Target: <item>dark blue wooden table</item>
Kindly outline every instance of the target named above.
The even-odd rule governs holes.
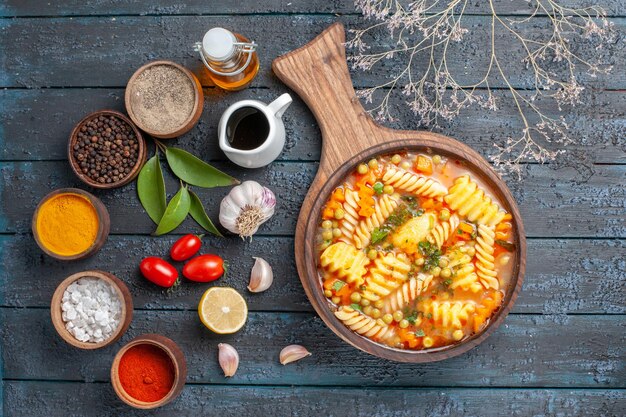
[[[0,257],[0,336],[3,415],[7,416],[214,415],[226,416],[341,415],[381,416],[450,415],[472,416],[587,415],[626,415],[625,318],[626,53],[623,42],[626,25],[624,0],[604,1],[619,34],[613,74],[589,80],[583,103],[566,114],[578,143],[568,147],[570,157],[557,164],[526,163],[526,174],[521,182],[509,182],[521,208],[528,236],[528,270],[524,287],[512,313],[490,339],[470,352],[446,361],[424,365],[396,364],[366,355],[342,342],[323,325],[304,296],[293,261],[293,234],[298,210],[315,172],[320,152],[320,131],[307,108],[298,98],[286,113],[287,145],[279,161],[264,169],[245,171],[226,162],[216,143],[216,126],[222,110],[237,100],[252,98],[268,102],[287,90],[269,70],[272,59],[307,42],[337,19],[350,28],[365,24],[349,1],[273,0],[264,2],[229,0],[148,1],[120,0],[66,1],[5,0],[0,3]],[[154,227],[139,205],[134,184],[114,191],[95,192],[110,210],[113,230],[107,244],[94,258],[63,264],[41,254],[30,234],[30,217],[39,199],[56,187],[80,186],[66,160],[66,141],[73,124],[88,112],[104,108],[123,110],[124,86],[135,69],[151,59],[172,59],[200,73],[200,63],[191,46],[212,26],[228,27],[258,41],[262,69],[251,88],[237,93],[224,93],[204,79],[206,103],[200,124],[175,142],[241,179],[254,179],[273,188],[279,199],[277,213],[249,244],[234,238],[207,238],[204,244],[231,260],[232,270],[223,282],[245,293],[251,310],[247,326],[235,336],[219,337],[206,330],[197,318],[196,305],[206,286],[184,285],[175,295],[164,295],[138,275],[137,264],[146,255],[165,254],[176,235],[160,238],[148,236]],[[56,285],[70,273],[92,268],[109,270],[127,283],[135,299],[135,317],[127,334],[115,345],[96,352],[78,351],[60,341],[49,319],[49,302]],[[186,354],[189,367],[188,383],[178,401],[153,412],[136,412],[123,405],[115,396],[108,380],[112,358],[123,343],[145,332],[163,333],[178,342]],[[488,155],[495,139],[518,134],[521,124],[512,105],[506,104],[497,114],[471,108],[439,130]],[[268,292],[252,296],[245,290],[253,256],[264,256],[275,268],[275,283]],[[216,362],[217,342],[231,342],[241,353],[241,365],[235,377],[225,380]],[[314,355],[288,367],[278,364],[279,349],[290,343],[304,344]],[[352,74],[355,86],[372,86],[384,79],[388,70],[399,64],[391,60],[385,70]],[[485,6],[478,0],[466,10],[479,38],[487,20]],[[525,1],[498,0],[494,3],[507,15],[527,15],[530,9]],[[198,190],[213,219],[225,190]],[[395,102],[398,119],[393,127],[416,128],[414,118],[401,100]],[[484,50],[470,50],[453,65],[469,68],[485,61]],[[528,88],[528,75],[521,72],[512,77],[516,88]],[[188,222],[175,233],[198,232],[195,224]],[[168,191],[175,191],[175,180],[168,178]]]

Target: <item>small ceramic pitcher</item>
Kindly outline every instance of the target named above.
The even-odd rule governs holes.
[[[229,159],[238,165],[247,168],[259,168],[267,165],[276,159],[280,154],[284,146],[285,140],[285,130],[283,122],[281,118],[284,112],[292,102],[292,98],[289,94],[285,93],[273,101],[269,105],[257,100],[242,100],[232,105],[225,111],[220,120],[218,128],[219,141],[219,145]],[[227,128],[230,117],[239,109],[244,107],[252,107],[258,110],[267,119],[268,127],[267,137],[263,140],[259,140],[260,145],[252,149],[244,150],[232,147],[227,134]]]

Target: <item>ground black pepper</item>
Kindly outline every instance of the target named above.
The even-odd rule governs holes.
[[[137,162],[139,147],[138,141],[130,125],[115,116],[109,115],[101,115],[88,120],[79,130],[76,141],[73,146],[73,157],[82,173],[86,175],[94,181],[103,184],[115,183],[125,178],[131,171]]]

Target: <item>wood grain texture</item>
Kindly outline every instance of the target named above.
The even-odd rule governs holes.
[[[519,205],[526,228],[527,237],[587,237],[626,238],[626,165],[596,165],[578,172],[575,167],[552,167],[548,165],[529,165],[521,182],[512,181],[508,183]],[[24,233],[29,230],[32,211],[42,197],[51,189],[69,186],[82,187],[65,161],[49,162],[0,162],[0,233]],[[270,235],[293,235],[299,209],[315,174],[317,163],[277,162],[261,169],[247,170],[221,162],[214,165],[241,180],[254,180],[269,186],[277,196],[277,215],[261,226],[260,233]],[[155,226],[142,208],[136,196],[135,182],[120,189],[102,191],[92,190],[93,194],[101,199],[111,214],[111,234],[148,234],[154,231]],[[196,191],[204,203],[211,218],[217,220],[220,200],[228,193],[228,188],[202,189],[195,187]],[[178,188],[178,181],[168,174],[164,164],[166,186],[171,196]],[[192,220],[187,220],[175,233],[201,232]]]
[[[355,349],[334,335],[314,313],[251,313],[244,328],[234,335],[222,336],[213,334],[202,325],[195,311],[136,311],[129,330],[118,344],[95,351],[78,351],[62,342],[55,332],[45,309],[5,309],[0,309],[0,317],[5,324],[0,332],[0,340],[3,346],[4,378],[85,381],[108,381],[110,364],[117,350],[127,341],[143,333],[156,332],[172,339],[180,346],[186,357],[188,369],[188,383],[298,385],[326,385],[393,387],[409,386],[451,387],[536,387],[547,386],[613,388],[626,388],[626,373],[624,335],[626,324],[621,316],[573,316],[553,317],[538,315],[511,315],[486,342],[461,356],[435,363],[423,364],[403,364],[377,358]],[[240,351],[240,364],[235,377],[225,379],[217,362],[217,343],[229,343]],[[313,355],[286,367],[278,362],[279,350],[291,343],[303,344]]]
[[[133,295],[135,306],[141,309],[195,309],[206,285],[184,281],[176,293],[168,294],[140,276],[137,265],[146,254],[166,256],[177,236],[166,236],[157,240],[141,236],[111,236],[106,246],[95,256],[80,262],[67,263],[55,261],[40,254],[30,235],[0,236],[0,306],[25,308],[32,307],[45,308],[55,287],[65,276],[87,269],[100,268],[112,272],[126,283]],[[622,260],[626,242],[618,240],[581,240],[529,239],[527,272],[522,293],[516,302],[513,312],[555,315],[593,313],[626,314],[626,290],[621,281],[626,274],[626,265]],[[205,236],[202,251],[218,253],[230,262],[229,274],[217,283],[233,287],[245,295],[250,311],[313,311],[298,280],[294,259],[284,255],[293,251],[293,237],[257,237],[249,244],[243,245],[234,238],[222,239]],[[247,289],[249,275],[254,262],[252,256],[261,256],[269,262],[274,272],[274,283],[268,291],[251,295]],[[24,255],[13,256],[16,252]]]
[[[0,87],[124,87],[131,76],[139,66],[154,59],[165,58],[186,66],[196,74],[204,86],[210,85],[209,79],[202,76],[200,58],[193,49],[193,43],[200,40],[208,28],[226,24],[223,16],[126,17],[122,16],[114,18],[85,17],[46,19],[43,26],[38,18],[0,19],[0,47],[5,53],[4,63],[0,71]],[[226,21],[229,29],[242,33],[259,44],[260,72],[251,85],[255,87],[270,87],[279,91],[284,87],[270,70],[272,59],[305,44],[333,22],[340,21],[349,28],[362,28],[365,22],[358,16],[308,15],[270,15],[266,16],[232,16]],[[487,68],[489,60],[490,30],[490,18],[485,16],[468,16],[463,23],[469,31],[462,43],[450,45],[451,56],[463,56],[463,59],[449,61],[449,68],[460,84],[476,83],[483,75],[469,69]],[[592,78],[578,68],[579,81],[589,89],[611,88],[619,89],[626,85],[626,43],[617,41],[614,46],[596,52],[595,47],[577,40],[577,52],[585,56],[604,54],[600,58],[615,66],[612,73]],[[533,88],[534,78],[521,61],[525,51],[504,29],[496,34],[496,45],[501,63],[506,61],[509,80],[514,88]],[[356,88],[384,84],[391,73],[400,73],[405,67],[405,59],[400,54],[368,72],[353,72]],[[549,37],[551,32],[548,18],[538,18],[521,30],[521,35],[528,37]],[[613,18],[613,22],[618,33],[626,33],[626,18]],[[379,44],[379,48],[390,48],[395,41],[383,37]],[[489,84],[495,88],[507,88],[505,83],[495,77]],[[422,73],[426,68],[427,60],[420,60],[415,68],[416,73]]]
[[[0,133],[0,160],[57,160],[66,158],[64,143],[58,139],[68,135],[74,125],[85,113],[105,108],[124,111],[124,90],[112,88],[94,89],[78,89],[0,90],[0,123],[4,126]],[[626,135],[626,94],[614,91],[595,91],[582,97],[583,102],[565,115],[573,137],[585,139],[578,144],[568,145],[568,159],[580,169],[593,169],[593,163],[626,163],[626,141],[622,140]],[[465,109],[456,119],[443,124],[436,132],[444,132],[471,147],[486,157],[495,151],[493,144],[505,140],[514,132],[521,131],[523,127],[511,100],[506,99],[506,92],[497,89],[494,93],[500,103],[500,111],[494,113],[473,107]],[[217,128],[220,116],[231,104],[243,99],[254,99],[269,103],[285,89],[252,88],[236,93],[228,93],[216,88],[208,88],[204,90],[205,96],[204,110],[199,123],[189,133],[167,142],[184,148],[209,160],[226,160],[217,142]],[[285,148],[278,160],[319,161],[321,148],[319,129],[311,113],[301,100],[294,95],[294,102],[283,117],[287,133]],[[418,128],[416,118],[400,96],[394,96],[390,105],[398,120],[387,125],[393,128]],[[558,109],[554,104],[544,103],[548,116],[558,117]],[[151,152],[154,145],[148,141]]]
[[[233,15],[240,14],[307,13],[320,14],[324,13],[343,14],[355,13],[354,0],[267,0],[263,2],[245,2],[234,0],[224,0],[213,3],[208,7],[205,0],[191,0],[181,1],[159,0],[146,3],[133,0],[103,0],[89,1],[73,0],[61,2],[47,2],[43,3],[37,0],[6,0],[0,6],[0,16],[58,16],[99,15],[106,11],[106,15],[151,14],[163,15],[200,14],[206,15],[223,14]],[[494,0],[494,4],[499,13],[504,14],[529,15],[533,10],[532,5],[525,2],[520,3],[507,0]],[[602,4],[609,16],[623,16],[623,7],[619,0],[604,0]],[[488,5],[483,2],[470,2],[465,9],[465,15],[490,13]],[[590,4],[585,0],[566,0],[559,3],[571,7],[584,7]],[[539,10],[537,14],[542,15],[543,11]],[[439,11],[436,6],[432,11]]]
[[[349,415],[357,417],[383,416],[394,417],[438,416],[469,417],[499,417],[503,415],[518,416],[569,416],[574,415],[584,417],[619,416],[626,405],[626,394],[621,390],[599,389],[594,390],[574,389],[467,389],[459,388],[445,389],[420,389],[346,388],[258,387],[199,385],[187,385],[178,400],[160,409],[154,410],[150,415],[154,417],[214,415],[229,417],[252,417],[288,414],[296,409],[298,415],[314,415],[332,417]],[[129,409],[117,400],[108,383],[27,382],[17,381],[6,381],[4,385],[7,404],[5,417],[20,416],[23,409],[31,410],[38,415],[65,416],[62,410],[72,410],[72,415],[84,417],[108,417],[114,415],[123,415],[127,417],[146,416],[144,412]],[[84,400],[77,402],[76,397]]]

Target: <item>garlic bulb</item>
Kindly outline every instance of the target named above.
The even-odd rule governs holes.
[[[243,238],[250,237],[257,231],[259,226],[270,218],[274,213],[276,202],[275,194],[267,188],[254,181],[246,181],[241,184],[234,187],[226,197],[221,201],[219,219],[221,224],[231,232],[239,235]]]
[[[304,358],[305,357],[312,355],[307,349],[300,345],[289,345],[282,349],[279,356],[281,365],[284,365]]]
[[[256,293],[264,291],[268,289],[271,285],[273,281],[273,272],[271,267],[268,262],[261,258],[255,257],[254,259],[256,260],[251,272],[250,281],[248,287],[249,291]]]
[[[224,377],[232,377],[236,372],[238,367],[239,361],[239,357],[238,353],[234,347],[225,343],[221,343],[217,345],[219,350],[218,355],[218,360],[221,367],[224,373]]]

